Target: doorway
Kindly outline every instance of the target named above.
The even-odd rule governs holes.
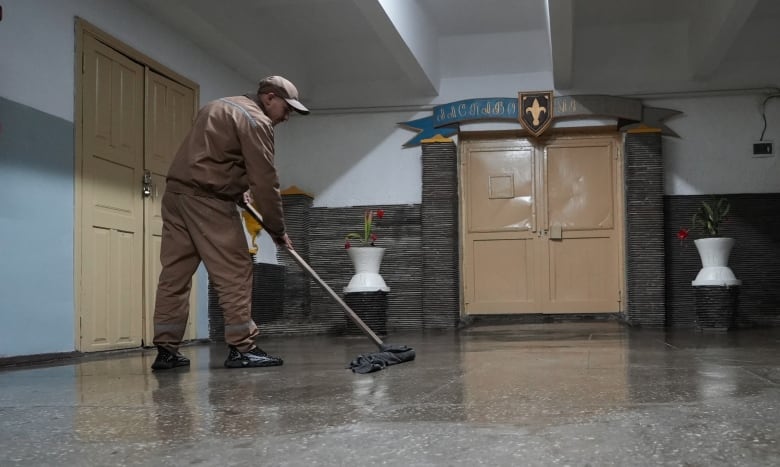
[[[461,231],[464,314],[539,314],[616,313],[621,311],[624,279],[623,240],[623,195],[622,159],[619,134],[575,134],[532,139],[523,137],[461,139],[459,147],[462,225]]]
[[[80,18],[77,22],[76,79],[76,227],[75,266],[77,349],[84,352],[120,349],[150,345],[153,335],[152,317],[157,280],[159,276],[160,201],[164,189],[165,175],[179,143],[190,126],[198,104],[198,86],[99,30]],[[191,295],[191,311],[186,338],[195,338],[195,291]]]

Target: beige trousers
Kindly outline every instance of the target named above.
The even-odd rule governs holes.
[[[175,352],[183,338],[189,314],[189,298],[192,277],[202,260],[208,272],[210,282],[216,292],[224,315],[226,343],[235,347],[242,352],[250,350],[259,331],[251,316],[252,265],[242,224],[236,206],[233,202],[212,198],[166,192],[162,201],[163,230],[160,256],[162,267],[157,290],[154,317],[154,343]]]

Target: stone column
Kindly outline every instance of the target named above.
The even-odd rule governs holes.
[[[277,261],[285,267],[284,278],[284,318],[289,319],[300,319],[310,316],[311,310],[310,279],[306,272],[302,270],[287,252],[280,247],[277,253]],[[305,261],[309,262],[309,248],[310,214],[313,201],[313,196],[293,186],[282,192],[283,205],[287,230],[297,252]]]
[[[627,132],[625,138],[625,181],[627,298],[627,320],[629,324],[653,327],[663,327],[666,321],[665,294],[664,182],[664,172],[662,150],[662,137],[659,129],[646,129]]]
[[[422,294],[423,328],[454,328],[460,318],[459,265],[458,245],[459,241],[457,148],[449,138],[435,138],[430,140],[424,140],[422,146],[422,204],[421,208],[423,281]]]

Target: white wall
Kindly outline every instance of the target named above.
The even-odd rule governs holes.
[[[279,169],[280,181],[284,188],[294,184],[314,196],[314,206],[339,206],[419,203],[421,199],[421,168],[419,148],[403,149],[402,145],[415,133],[398,129],[397,123],[415,118],[416,112],[389,112],[383,113],[348,115],[312,115],[304,117],[295,116],[295,125],[277,127],[277,152],[276,163]]]
[[[766,95],[744,94],[731,96],[669,99],[648,101],[647,105],[681,110],[683,114],[668,120],[668,126],[679,134],[680,138],[664,138],[665,192],[671,195],[758,193],[780,193],[780,166],[777,155],[766,158],[755,158],[752,154],[752,144],[759,140],[763,126],[760,107]],[[764,138],[780,144],[780,98],[767,101],[766,110],[767,127]]]
[[[132,2],[120,0],[4,0],[3,5],[3,19],[0,23],[0,43],[2,47],[2,64],[0,68],[0,95],[9,99],[73,122],[74,80],[74,17],[78,16],[200,85],[201,103],[219,97],[256,90],[256,83],[248,82],[214,59],[209,57],[190,42],[180,38],[166,26],[136,7]]]

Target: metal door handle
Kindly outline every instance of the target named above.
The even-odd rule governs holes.
[[[145,198],[151,195],[153,186],[152,183],[151,172],[145,169],[142,182],[143,184],[142,193]]]
[[[562,225],[557,223],[551,226],[550,231],[550,239],[553,240],[561,240],[563,239],[562,232]]]

